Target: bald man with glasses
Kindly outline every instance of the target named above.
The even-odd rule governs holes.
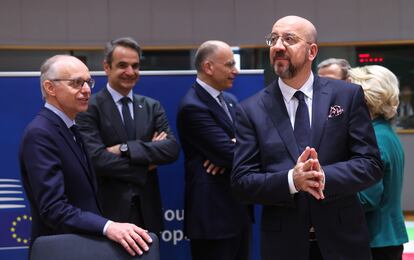
[[[43,236],[70,233],[80,233],[106,237],[120,244],[132,255],[141,254],[149,249],[151,239],[146,230],[132,224],[114,222],[102,216],[97,197],[97,190],[96,177],[75,122],[76,115],[80,112],[86,111],[91,91],[94,86],[94,81],[90,76],[88,68],[78,59],[72,56],[64,55],[56,55],[45,61],[41,68],[41,90],[45,105],[25,130],[21,142],[19,154],[21,174],[23,185],[30,203],[32,218],[31,244],[38,236]]]
[[[226,92],[233,86],[233,82],[238,73],[232,50],[226,43],[219,41],[206,41],[198,49],[195,56],[195,66],[197,70],[197,80],[181,101],[177,117],[177,126],[185,158],[185,206],[184,229],[186,235],[190,240],[192,259],[197,260],[221,259],[226,260],[242,260],[249,259],[249,248],[251,223],[248,206],[240,204],[234,200],[230,193],[229,179],[233,163],[233,154],[236,141],[234,134],[234,112],[237,101],[234,96]]]
[[[276,21],[272,28],[272,32],[266,38],[266,42],[269,47],[270,61],[277,78],[266,88],[240,103],[236,111],[236,144],[231,182],[233,194],[243,203],[263,204],[261,228],[261,255],[263,260],[284,259],[307,260],[370,259],[369,235],[363,211],[356,194],[372,185],[382,177],[382,165],[369,114],[361,87],[347,82],[318,77],[312,73],[312,63],[318,52],[317,33],[313,24],[304,18],[296,16],[286,16]]]

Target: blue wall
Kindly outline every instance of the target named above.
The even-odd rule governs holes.
[[[12,77],[0,77],[0,82],[3,106],[0,112],[1,123],[0,148],[0,163],[3,167],[0,172],[0,259],[27,259],[30,230],[30,210],[21,186],[18,162],[18,149],[21,135],[25,127],[43,104],[41,97],[38,76]],[[166,229],[161,237],[161,259],[190,259],[188,244],[182,233],[184,176],[183,175],[183,155],[173,164],[159,167],[159,173],[164,209],[164,216]],[[142,72],[141,79],[135,88],[136,92],[159,100],[166,110],[170,125],[176,135],[175,118],[178,105],[181,98],[192,85],[195,80],[195,73],[186,73],[182,75],[155,75],[151,73]],[[236,79],[233,87],[230,91],[242,100],[252,95],[264,87],[264,79],[262,71],[254,73],[241,73]],[[99,73],[94,77],[97,82],[96,87],[93,92],[97,91],[106,84],[106,77]],[[254,231],[253,248],[254,259],[258,259],[258,232],[256,224]]]

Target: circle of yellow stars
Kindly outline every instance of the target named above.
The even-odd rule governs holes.
[[[27,244],[30,242],[30,238],[23,238],[17,235],[19,234],[16,233],[16,229],[19,223],[19,222],[26,221],[32,221],[32,217],[27,215],[23,215],[21,216],[17,216],[15,220],[13,221],[12,222],[12,226],[10,229],[10,230],[12,233],[12,238],[13,238],[19,243]]]

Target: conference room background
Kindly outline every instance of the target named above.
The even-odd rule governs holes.
[[[0,162],[3,166],[0,179],[0,259],[27,259],[30,231],[31,218],[29,204],[21,186],[18,159],[18,149],[22,133],[26,126],[33,118],[44,103],[41,98],[38,72],[30,73],[0,74],[0,86],[8,86],[2,89],[2,94],[8,98],[3,101],[4,107],[0,112],[0,116],[3,120],[1,129],[0,142],[3,148],[1,152]],[[160,236],[160,242],[161,259],[190,259],[188,242],[183,233],[183,211],[184,175],[183,154],[175,163],[159,167],[159,176],[166,230]],[[141,78],[135,88],[136,92],[159,100],[166,111],[170,125],[174,133],[177,134],[175,122],[176,114],[180,100],[195,81],[196,71],[171,71],[165,72],[147,71],[141,73]],[[251,70],[241,72],[234,82],[234,86],[230,91],[242,100],[252,95],[264,87],[263,70]],[[106,84],[106,77],[103,72],[91,73],[96,81],[96,86],[93,90],[94,94]],[[257,223],[254,233],[254,259],[258,259],[258,228]],[[260,214],[258,208],[256,215]]]

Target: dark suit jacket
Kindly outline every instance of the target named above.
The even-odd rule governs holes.
[[[148,165],[153,164],[159,165],[170,163],[176,160],[179,155],[179,147],[169,126],[165,112],[160,103],[153,99],[138,95],[134,95],[133,105],[134,109],[134,119],[136,126],[136,140],[128,141],[120,113],[108,90],[105,88],[90,98],[88,112],[80,113],[76,119],[83,136],[98,177],[100,202],[103,208],[103,215],[114,221],[127,221],[130,214],[131,200],[137,193],[140,203],[142,216],[145,224],[144,228],[156,233],[163,229],[163,219],[162,206],[157,171],[148,172]],[[124,158],[106,151],[106,147],[113,146],[127,141],[131,159]],[[167,140],[152,142],[152,136],[157,132],[165,131],[168,135]]]
[[[369,237],[363,211],[355,193],[372,185],[381,178],[382,166],[369,114],[364,99],[363,91],[359,86],[341,81],[315,77],[313,88],[311,147],[316,149],[320,163],[325,174],[325,200],[318,201],[306,192],[300,192],[292,196],[289,191],[287,174],[293,168],[299,156],[297,145],[280,89],[276,81],[252,97],[240,104],[236,113],[236,136],[238,141],[236,145],[234,168],[232,174],[232,188],[237,197],[246,202],[263,204],[261,228],[262,259],[308,259],[309,229],[311,225],[316,229],[316,235],[324,259],[370,259]],[[330,113],[331,107],[336,105],[343,109],[342,113]]]
[[[32,214],[32,243],[37,236],[70,233],[86,233],[98,235],[102,235],[103,229],[107,219],[101,217],[96,194],[96,181],[93,169],[89,166],[75,141],[71,132],[60,118],[53,112],[43,107],[33,121],[29,124],[24,132],[19,153],[21,175],[26,193],[30,203]]]
[[[200,86],[196,83],[187,93],[181,101],[177,117],[177,124],[180,140],[185,154],[185,210],[184,227],[186,235],[191,239],[215,239],[231,237],[239,234],[248,223],[248,208],[239,204],[233,199],[230,193],[230,174],[233,162],[234,144],[231,140],[234,136],[234,125],[217,101]],[[206,172],[203,163],[207,158],[215,165],[226,168],[225,173],[214,176]],[[235,119],[234,110],[237,100],[231,94],[223,93],[231,114]]]

